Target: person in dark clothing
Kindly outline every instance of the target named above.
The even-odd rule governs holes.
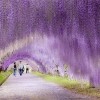
[[[29,68],[26,68],[26,73],[29,73]]]
[[[13,74],[15,77],[16,75],[17,68],[16,63],[16,62],[14,62]]]

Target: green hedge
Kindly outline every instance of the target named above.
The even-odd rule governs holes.
[[[61,86],[74,92],[77,93],[90,96],[94,97],[99,98],[99,100],[100,100],[100,93],[100,89],[94,88],[90,88],[89,84],[88,83],[84,83],[81,88],[81,83],[75,80],[72,80],[67,77],[55,76],[53,75],[43,74],[39,72],[32,72],[32,74],[40,77],[47,81],[55,83]]]
[[[0,73],[0,84],[1,86],[10,75],[11,75],[12,71],[4,71],[6,72],[2,71]]]

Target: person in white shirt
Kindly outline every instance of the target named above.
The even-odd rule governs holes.
[[[18,68],[20,76],[22,76],[23,70],[23,64],[21,62],[21,60]]]

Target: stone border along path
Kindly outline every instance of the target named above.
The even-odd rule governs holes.
[[[17,75],[16,77],[12,75],[8,78],[6,82],[1,86],[0,87],[0,100],[92,100],[91,98],[87,97],[83,97],[83,96],[72,93],[68,90],[68,91],[57,85],[53,83],[47,82],[40,78],[31,74],[23,74],[23,76],[21,76]]]

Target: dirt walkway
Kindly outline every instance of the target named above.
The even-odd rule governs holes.
[[[30,74],[25,74],[22,76],[17,75],[15,78],[12,74],[8,79],[0,88],[0,100],[93,100],[86,97],[81,96],[71,93],[71,92],[64,89],[55,84],[51,83],[45,81],[40,78]]]

